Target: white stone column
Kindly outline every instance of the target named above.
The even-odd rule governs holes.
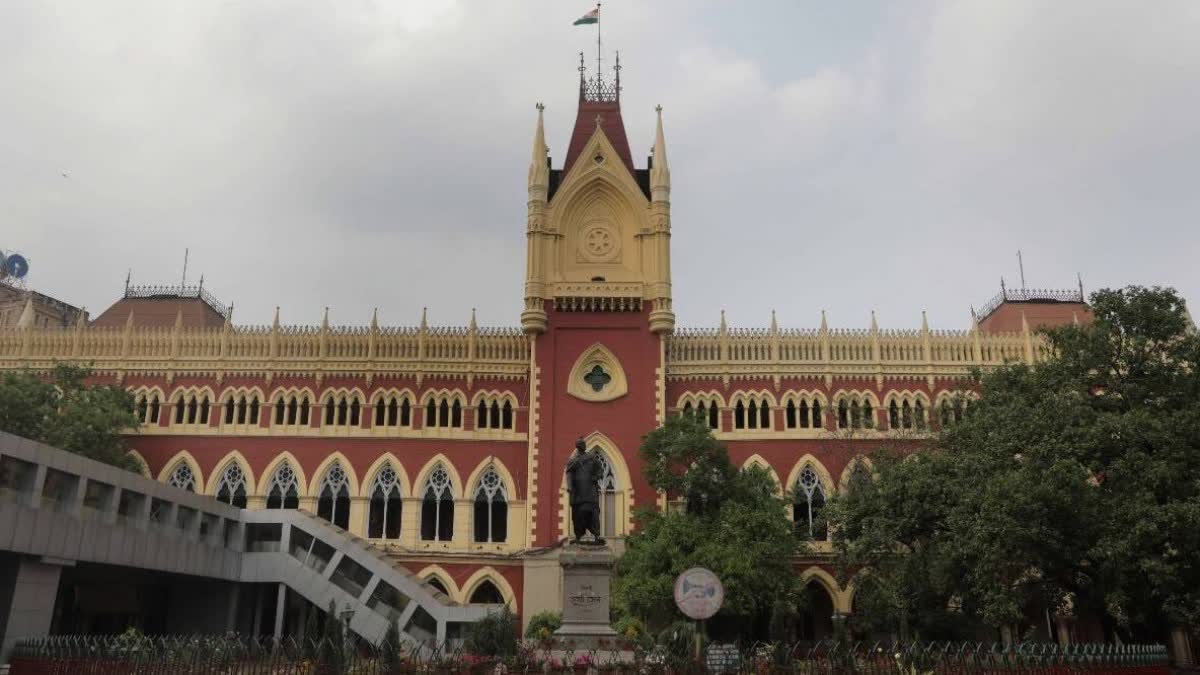
[[[25,639],[46,637],[49,633],[62,570],[61,566],[42,563],[36,560],[21,559],[13,562],[14,573],[11,578],[11,587],[0,582],[0,600],[9,599],[7,607],[0,604],[0,612],[5,613],[3,640],[0,644],[0,665],[7,662],[9,652],[16,643]]]

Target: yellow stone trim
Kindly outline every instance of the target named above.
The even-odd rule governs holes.
[[[478,463],[467,478],[463,499],[470,501],[474,500],[477,487],[483,473],[489,468],[495,468],[503,483],[506,490],[507,499],[510,504],[521,499],[516,489],[516,483],[511,473],[503,461],[493,455],[489,456]]]
[[[336,463],[340,463],[348,479],[348,491],[351,496],[361,496],[361,489],[352,465],[346,456],[339,451],[334,451],[326,456],[312,473],[311,483],[308,489],[308,494],[314,497],[319,497],[321,484],[328,470]]]
[[[485,401],[490,404],[494,400],[502,405],[505,401],[511,403],[515,415],[519,405],[519,401],[516,395],[508,390],[489,389],[491,390],[478,390],[471,399],[470,406],[475,409],[481,400]]]
[[[536,364],[536,340],[530,337],[530,363],[528,433],[527,464],[527,505],[525,543],[525,548],[532,548],[536,535],[535,525],[538,502],[538,478],[539,456],[538,437],[540,426],[540,387],[539,383],[540,369]]]
[[[246,481],[246,492],[248,498],[257,494],[255,476],[245,456],[237,450],[231,450],[214,465],[214,471],[210,474],[206,485],[205,494],[216,497],[218,483],[231,462],[238,464]]]
[[[139,471],[144,477],[153,479],[148,463],[142,455],[136,449],[131,449],[126,453],[131,456],[139,466]]]
[[[192,454],[188,450],[184,449],[178,451],[165,463],[159,473],[157,480],[164,483],[168,480],[171,474],[177,467],[180,462],[187,464],[193,473],[197,492],[205,485],[203,478],[203,474],[198,463]]]
[[[256,490],[252,495],[264,499],[269,496],[267,491],[276,471],[283,462],[288,462],[296,476],[297,484],[298,498],[308,498],[311,494],[306,490],[309,483],[301,463],[288,451],[280,451],[268,464],[263,470],[261,481],[255,486]]]
[[[490,565],[477,570],[462,584],[460,604],[469,604],[469,599],[476,589],[485,581],[491,581],[499,590],[507,605],[515,611],[516,607],[515,593],[505,578]]]
[[[453,581],[453,577],[440,566],[436,564],[432,564],[421,569],[416,575],[423,583],[427,583],[432,577],[438,579],[444,586],[451,600],[460,604],[466,604],[461,600],[462,594],[457,584]]]
[[[567,393],[579,399],[591,402],[607,402],[624,396],[628,391],[628,382],[623,368],[620,362],[610,350],[598,341],[584,350],[576,360],[570,371],[568,383]],[[585,375],[596,366],[600,366],[612,379],[597,393],[584,379]]]
[[[692,403],[694,409],[702,402],[709,405],[715,402],[720,410],[728,409],[724,398],[716,389],[705,391],[692,391],[686,392],[679,397],[676,403],[675,409],[681,412],[687,403]]]
[[[850,477],[856,465],[860,463],[866,468],[869,473],[873,476],[875,472],[873,464],[869,457],[862,455],[856,455],[845,467],[840,477],[838,490],[843,493],[847,490]]]
[[[387,388],[380,388],[373,391],[369,400],[369,404],[373,407],[381,400],[385,401],[390,397],[394,397],[398,402],[403,401],[406,397],[410,401],[410,405],[415,408],[417,399],[415,393],[410,389],[406,387],[403,388],[389,387]]]
[[[464,493],[464,484],[453,463],[443,453],[437,453],[424,464],[414,479],[412,495],[416,498],[423,497],[425,484],[430,474],[439,464],[443,466],[450,478],[452,498],[457,502],[463,499]],[[455,526],[454,539],[458,541],[460,534]],[[456,525],[458,520],[456,507]]]
[[[813,566],[804,570],[800,575],[802,584],[806,585],[814,581],[823,587],[829,595],[835,610],[840,613],[850,613],[852,598],[852,592],[848,589],[843,590],[834,577],[820,567]]]
[[[390,463],[397,474],[397,481],[399,485],[402,499],[408,498],[413,495],[413,489],[404,466],[392,452],[388,451],[383,453],[373,461],[364,474],[364,479],[357,494],[362,498],[369,499],[376,477],[386,464]]]
[[[838,491],[837,485],[832,476],[822,462],[810,453],[806,453],[795,462],[789,474],[785,489],[790,494],[794,491],[799,477],[805,466],[811,466],[817,474],[823,485],[826,500],[831,499]],[[789,519],[793,516],[789,513]]]

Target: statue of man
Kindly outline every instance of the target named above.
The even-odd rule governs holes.
[[[579,543],[583,535],[589,531],[593,534],[596,544],[603,544],[604,540],[601,535],[599,521],[599,486],[601,466],[595,454],[587,451],[585,441],[581,438],[576,441],[575,452],[568,461],[566,468],[567,481],[574,535],[574,543]]]

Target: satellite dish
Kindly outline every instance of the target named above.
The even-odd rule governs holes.
[[[29,265],[27,260],[21,254],[13,254],[8,256],[5,262],[4,268],[7,274],[17,279],[21,279],[28,273]]]

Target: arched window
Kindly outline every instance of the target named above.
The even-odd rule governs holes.
[[[474,542],[506,542],[508,509],[506,490],[500,476],[493,467],[489,467],[480,478],[474,501]]]
[[[893,399],[888,406],[889,426],[890,429],[897,429],[901,428],[900,415],[900,409],[895,399]]]
[[[307,394],[300,395],[294,394],[280,396],[277,400],[275,406],[274,425],[281,426],[298,426],[305,427],[309,425],[310,404]]]
[[[355,427],[360,426],[361,404],[356,394],[343,394],[330,394],[325,402],[325,409],[324,426],[344,426]]]
[[[856,459],[853,461],[845,487],[847,491],[853,491],[871,483],[872,479],[871,475],[865,463]]]
[[[811,538],[818,541],[824,541],[827,537],[827,529],[818,516],[826,503],[824,487],[812,465],[806,465],[798,477],[794,492],[793,517],[797,533]]]
[[[293,509],[298,508],[298,480],[294,470],[286,460],[277,468],[268,485],[266,509]]]
[[[749,396],[738,400],[734,407],[734,429],[754,429],[769,430],[772,426],[770,418],[770,404],[766,397],[760,396]]]
[[[411,404],[407,396],[388,395],[380,397],[375,406],[375,412],[374,427],[394,427],[399,426],[408,428],[411,424]]]
[[[484,580],[475,589],[471,594],[468,600],[468,604],[505,604],[504,598],[498,587],[490,580]]]
[[[195,480],[193,472],[186,462],[180,461],[170,475],[167,481],[169,485],[186,490],[190,492],[195,492]]]
[[[746,407],[743,401],[739,400],[736,404],[734,410],[734,423],[735,429],[742,429],[746,427]]]
[[[599,486],[600,490],[600,524],[603,536],[608,537],[616,536],[617,528],[617,492],[618,486],[611,464],[605,454],[601,451],[596,452],[601,465]]]
[[[439,577],[433,576],[425,581],[427,585],[447,596],[451,595],[445,585]]]
[[[462,403],[457,396],[442,395],[429,398],[426,407],[425,426],[429,428],[437,427],[442,428],[462,428]]]
[[[223,425],[243,425],[248,424],[256,426],[259,424],[259,416],[260,402],[257,394],[244,395],[235,395],[231,394],[224,404]]]
[[[239,508],[246,508],[247,498],[247,492],[245,476],[240,466],[235,462],[230,462],[223,472],[217,486],[216,498],[220,501]]]
[[[939,402],[938,409],[940,425],[946,427],[962,421],[965,410],[965,400],[960,395],[953,398],[944,398]]]
[[[511,430],[513,426],[513,408],[510,400],[505,400],[502,407],[499,397],[493,396],[480,398],[476,409],[475,422],[476,429],[500,429]]]
[[[421,522],[421,539],[428,541],[450,541],[453,536],[454,502],[451,483],[447,470],[439,464],[430,474],[426,482],[422,503]]]
[[[317,507],[317,515],[344,529],[348,529],[350,500],[349,495],[348,478],[340,462],[334,462],[326,472],[320,488]]]
[[[838,419],[838,429],[873,429],[875,423],[874,419],[875,413],[872,403],[866,396],[852,395],[841,396],[837,401]]]
[[[370,503],[368,519],[368,538],[399,539],[401,529],[402,499],[397,472],[389,462],[383,466],[377,474],[370,493]]]
[[[138,396],[136,404],[135,414],[140,424],[158,424],[159,420],[160,406],[159,396],[155,393],[148,394],[144,393]]]
[[[823,421],[821,417],[821,406],[819,401],[814,398],[810,400],[809,395],[803,395],[797,398],[789,398],[785,408],[785,427],[791,429],[798,428],[803,429],[823,429]]]

